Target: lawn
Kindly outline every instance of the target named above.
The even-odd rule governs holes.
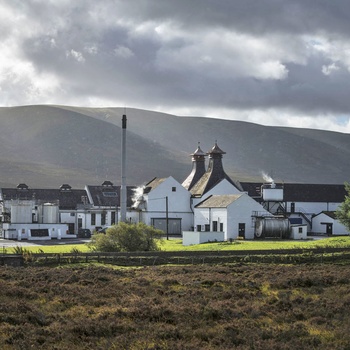
[[[298,248],[303,249],[309,249],[323,247],[350,247],[350,237],[346,236],[341,237],[334,237],[317,240],[298,241],[284,240],[256,240],[250,241],[238,240],[231,242],[233,243],[227,242],[207,243],[198,245],[186,246],[182,246],[182,239],[172,239],[168,240],[164,239],[161,242],[161,250],[168,251],[202,251],[241,250],[259,250],[282,249],[294,249]],[[81,252],[89,252],[90,250],[86,244],[52,244],[54,245],[34,246],[25,247],[26,250],[35,253],[45,252],[46,253],[68,253],[77,250]],[[13,248],[10,248],[6,251],[9,253],[13,252]]]

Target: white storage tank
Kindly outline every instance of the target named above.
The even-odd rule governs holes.
[[[11,223],[32,223],[32,202],[30,201],[19,201],[11,204]]]
[[[269,202],[267,201],[274,202],[279,202],[283,201],[283,186],[281,185],[277,185],[273,182],[271,183],[262,185],[262,194],[263,200]]]
[[[44,223],[53,224],[58,223],[59,213],[59,209],[57,204],[50,203],[46,203],[38,207],[39,223]]]
[[[290,221],[286,218],[266,217],[264,218],[257,218],[255,226],[255,238],[281,238],[285,239],[290,238]]]

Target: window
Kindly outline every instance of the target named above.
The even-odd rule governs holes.
[[[224,231],[223,227],[223,223],[220,223],[220,232],[223,232]]]
[[[105,225],[106,223],[106,213],[101,213],[101,225]]]
[[[293,201],[291,204],[291,211],[290,209],[291,213],[293,213],[295,212],[295,204]]]
[[[209,224],[205,224],[205,231],[208,232],[210,231],[210,225]]]
[[[76,213],[72,212],[71,211],[70,216],[75,216],[75,214]]]
[[[111,212],[111,225],[115,224],[116,222],[116,212]]]
[[[96,213],[91,213],[91,224],[92,226],[96,225]]]
[[[176,187],[172,187],[172,192],[176,192]]]
[[[200,232],[201,232],[201,225],[197,225],[197,231]]]
[[[301,235],[303,232],[303,231],[302,227],[299,227],[298,230]]]
[[[107,192],[103,191],[103,196],[106,197],[117,197],[117,193],[115,192]]]
[[[213,230],[215,233],[218,229],[218,222],[217,221],[213,221]]]

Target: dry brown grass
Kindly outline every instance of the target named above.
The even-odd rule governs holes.
[[[295,266],[259,265],[252,265],[164,267],[153,267],[123,270],[97,266],[53,268],[2,268],[0,275],[0,348],[7,349],[233,349],[350,349],[350,266],[330,265],[305,265]]]

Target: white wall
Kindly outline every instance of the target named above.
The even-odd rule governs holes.
[[[218,231],[220,228],[220,222],[223,222],[224,240],[237,239],[239,234],[239,224],[245,224],[245,239],[254,239],[254,229],[252,217],[253,212],[265,213],[266,215],[270,215],[260,204],[246,194],[243,193],[240,197],[225,208],[194,208],[194,224],[195,230],[199,224],[200,225],[210,224],[210,230],[212,230],[212,221],[218,221]]]
[[[259,212],[259,214],[263,214],[270,215],[262,206],[253,199],[246,194],[244,194],[234,202],[228,207],[228,226],[227,235],[226,239],[237,239],[239,234],[238,230],[240,222],[245,224],[245,239],[254,239],[254,222],[252,216],[253,212]]]
[[[168,178],[151,191],[151,192],[144,196],[146,201],[146,210],[142,212],[142,221],[150,226],[152,218],[166,218],[166,197],[168,197],[168,218],[181,219],[182,230],[191,230],[193,226],[193,214],[190,205],[190,200],[191,194],[178,182],[173,177],[168,177]],[[173,192],[173,187],[177,189]]]
[[[244,193],[240,191],[228,181],[224,179],[209,191],[199,198],[193,198],[193,204],[192,206],[194,207],[199,203],[203,201],[207,198],[212,195],[220,195],[237,194]]]
[[[333,224],[333,235],[338,235],[349,234],[349,232],[344,225],[342,225],[339,221],[334,219],[323,213],[320,213],[320,214],[314,217],[312,221],[312,232],[317,234],[326,234],[326,225],[321,223],[328,223]]]
[[[315,214],[319,213],[323,211],[335,211],[341,203],[315,202],[287,202],[286,204],[286,208],[287,212],[291,212],[291,203],[295,203],[295,212],[299,212]]]
[[[219,241],[217,242],[224,241],[224,232],[205,232],[187,231],[183,231],[183,245],[185,246],[204,243],[208,242]]]
[[[292,225],[291,228],[291,239],[300,240],[308,239],[307,238],[307,233],[308,229],[307,225]]]
[[[20,240],[24,239],[29,240],[49,240],[53,238],[61,239],[62,238],[76,238],[77,235],[67,234],[68,226],[64,224],[17,224],[3,223],[3,238],[8,239],[15,239]],[[48,229],[48,236],[40,237],[32,237],[30,232],[34,229]]]

